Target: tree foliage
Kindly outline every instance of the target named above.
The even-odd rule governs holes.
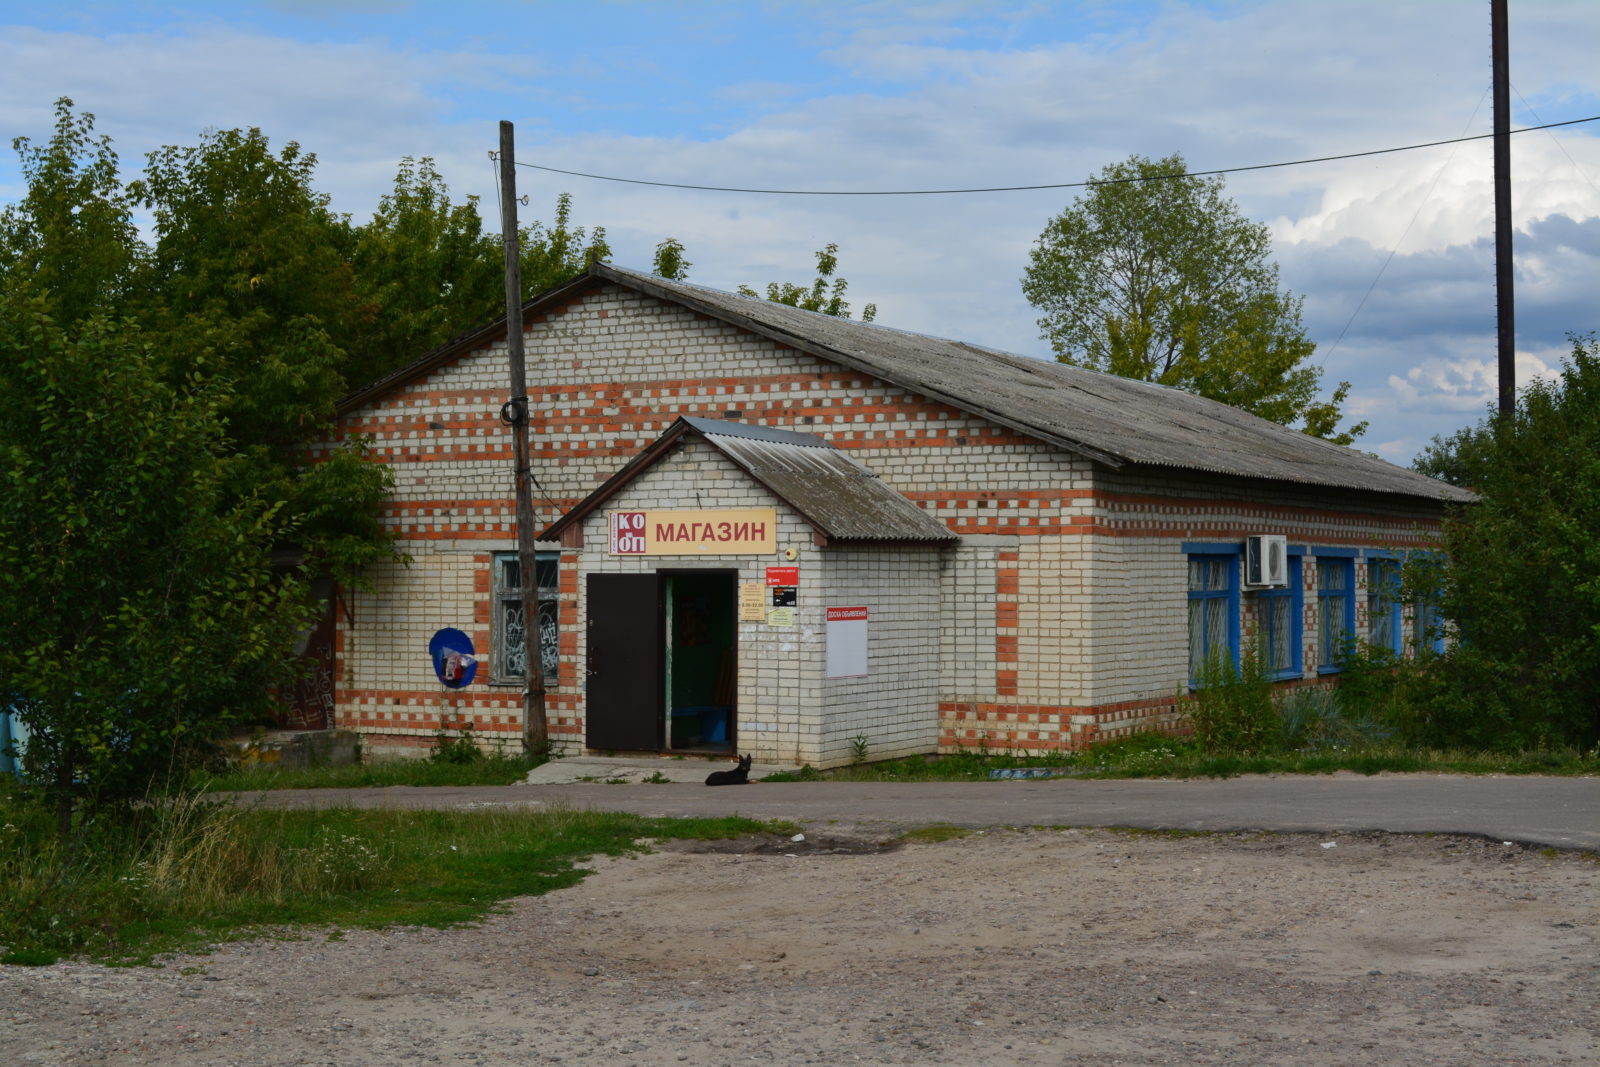
[[[475,196],[459,204],[451,203],[448,187],[429,158],[401,161],[392,191],[384,196],[371,220],[351,231],[351,259],[362,325],[350,339],[346,378],[353,388],[371,382],[454,337],[504,315],[504,248],[499,234],[487,232]],[[563,193],[555,201],[552,224],[536,221],[518,230],[523,292],[532,294],[560,284],[581,272],[591,260],[605,260],[610,254],[603,228],[573,227],[571,195]]]
[[[1284,425],[1299,423],[1306,433],[1346,445],[1366,429],[1364,422],[1339,432],[1340,410],[1350,385],[1341,382],[1328,402],[1318,400],[1321,371],[1307,364],[1315,348],[1300,326],[1301,299],[1281,289],[1266,226],[1247,220],[1223,193],[1223,179],[1189,175],[1180,154],[1154,161],[1137,155],[1103,169],[1088,192],[1049,223],[1034,246],[1021,286],[1030,302],[1043,313],[1038,325],[1062,362],[1173,386],[1235,406]]]
[[[1503,418],[1492,414],[1482,423],[1434,444],[1416,465],[1425,472],[1475,488],[1480,498],[1448,518],[1443,533],[1444,555],[1435,596],[1456,640],[1433,671],[1436,691],[1419,726],[1426,739],[1498,748],[1557,743],[1588,747],[1600,742],[1600,536],[1600,373],[1600,341],[1592,334],[1573,338],[1573,350],[1558,381],[1536,381],[1521,393],[1515,412]]]
[[[121,186],[118,158],[108,136],[95,136],[93,115],[73,113],[70,99],[57,100],[55,130],[49,142],[40,146],[21,136],[12,141],[28,190],[20,202],[0,208],[0,280],[9,294],[36,296],[59,321],[71,322],[127,300],[144,252],[133,221],[134,198]]]
[[[141,797],[152,781],[186,766],[190,756],[228,724],[263,708],[270,683],[280,680],[308,601],[300,574],[272,568],[271,550],[293,526],[281,503],[262,492],[238,493],[235,466],[244,462],[229,440],[224,414],[231,399],[224,379],[199,373],[174,384],[153,347],[132,321],[91,317],[70,334],[51,319],[45,299],[10,295],[0,308],[0,492],[0,673],[0,692],[32,731],[25,756],[31,784],[54,802],[63,834],[79,800],[105,806]]]
[[[674,237],[669,236],[657,245],[653,257],[652,271],[655,275],[670,280],[681,281],[687,279],[689,269],[694,264],[686,258],[685,246]]]
[[[831,243],[816,253],[817,277],[809,284],[778,282],[769,283],[766,288],[766,300],[842,318],[851,318],[850,305],[844,298],[849,284],[843,277],[835,277],[838,265],[838,244]],[[861,320],[865,322],[874,321],[877,311],[876,304],[869,303],[862,309]],[[740,285],[737,290],[742,296],[757,297],[761,295],[748,286]]]
[[[331,448],[326,440],[340,396],[504,311],[503,243],[484,228],[474,199],[456,205],[431,161],[406,159],[370,222],[354,227],[315,186],[316,157],[291,141],[276,149],[259,129],[209,131],[190,146],[169,145],[149,154],[143,175],[125,186],[111,141],[62,98],[48,143],[15,140],[28,190],[0,213],[0,542],[0,562],[11,576],[0,595],[6,649],[0,651],[0,703],[13,702],[35,728],[27,749],[45,787],[67,812],[79,798],[124,799],[239,717],[264,711],[305,615],[304,578],[319,572],[359,585],[364,565],[394,555],[393,540],[379,519],[393,479],[360,439]],[[524,288],[534,292],[563,282],[609,252],[603,230],[573,226],[570,196],[559,196],[552,223],[532,222],[520,232]],[[295,573],[267,568],[273,552],[305,561]],[[140,209],[152,219],[148,242],[132,221]]]

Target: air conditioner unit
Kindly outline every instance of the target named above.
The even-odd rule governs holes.
[[[1287,550],[1287,538],[1283,535],[1253,535],[1246,538],[1245,585],[1253,587],[1286,587],[1288,583]]]

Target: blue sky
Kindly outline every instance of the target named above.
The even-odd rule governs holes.
[[[1450,138],[1490,130],[1488,5],[1476,2],[1064,3],[407,3],[384,0],[166,5],[87,3],[54,8],[0,0],[0,135],[48,137],[53,99],[70,95],[113,139],[130,178],[155,146],[193,143],[202,129],[257,125],[276,143],[294,139],[319,156],[318,185],[356,219],[370,215],[402,156],[433,156],[456,196],[480,195],[491,218],[497,120],[516,122],[519,159],[575,170],[695,184],[798,188],[935,188],[1079,181],[1127,155],[1181,152],[1194,169],[1265,163]],[[1246,214],[1270,225],[1285,285],[1299,295],[1327,384],[1353,382],[1348,412],[1372,423],[1360,446],[1405,464],[1432,437],[1478,419],[1494,392],[1493,204],[1488,144],[1480,143],[1232,176],[1227,189]],[[524,217],[546,217],[558,192],[571,191],[578,223],[606,226],[617,263],[647,268],[654,245],[669,234],[687,245],[692,281],[720,288],[808,278],[814,250],[836,241],[855,303],[877,302],[881,323],[1048,357],[1018,283],[1030,248],[1048,219],[1072,201],[1071,190],[916,198],[782,198],[630,187],[523,169]],[[1600,329],[1600,122],[1514,139],[1519,374],[1524,378],[1558,369],[1567,332]],[[1600,5],[1578,0],[1510,0],[1515,124],[1600,115]],[[0,202],[21,194],[14,156],[0,152]]]

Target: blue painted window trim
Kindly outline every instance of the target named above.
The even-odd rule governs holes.
[[[1321,564],[1325,561],[1341,568],[1344,573],[1344,590],[1335,596],[1324,596],[1321,587],[1320,572],[1318,576],[1318,656],[1317,671],[1319,675],[1339,673],[1341,669],[1337,662],[1326,662],[1323,657],[1325,635],[1328,631],[1328,602],[1335,600],[1343,601],[1340,610],[1345,635],[1355,635],[1355,597],[1354,566],[1356,550],[1313,548],[1312,553],[1320,571]]]
[[[1303,550],[1297,551],[1291,547],[1288,553],[1288,587],[1256,590],[1257,644],[1264,642],[1264,629],[1261,609],[1264,601],[1283,601],[1289,614],[1289,663],[1273,670],[1269,665],[1268,676],[1273,681],[1300,677],[1304,673],[1303,634],[1304,605],[1303,576]],[[1262,643],[1262,655],[1270,655],[1270,649]]]
[[[1227,561],[1228,586],[1225,590],[1209,591],[1188,591],[1186,599],[1186,613],[1188,603],[1198,599],[1226,599],[1228,616],[1228,651],[1233,664],[1237,669],[1240,652],[1241,564],[1243,548],[1241,542],[1185,542],[1185,584],[1187,589],[1189,563],[1196,560]],[[1189,682],[1191,689],[1198,684],[1198,679],[1191,674]],[[1209,656],[1213,650],[1206,648],[1203,655]]]

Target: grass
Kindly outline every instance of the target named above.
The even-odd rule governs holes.
[[[772,831],[773,827],[747,819],[662,819],[612,813],[560,811],[544,813],[369,810],[266,811],[213,803],[191,795],[152,805],[114,822],[88,823],[67,843],[56,839],[44,808],[10,797],[0,798],[0,962],[43,965],[63,956],[81,956],[113,963],[150,963],[158,953],[197,949],[222,941],[282,933],[285,928],[376,928],[399,924],[445,926],[478,921],[512,897],[539,894],[572,885],[585,875],[575,864],[589,857],[637,852],[646,838],[720,838]]]
[[[764,781],[989,781],[992,769],[1039,768],[1074,778],[1225,778],[1248,774],[1327,774],[1344,771],[1366,774],[1397,773],[1600,775],[1600,752],[1580,753],[1575,750],[1544,750],[1510,753],[1417,749],[1384,742],[1357,743],[1248,755],[1209,752],[1193,739],[1150,734],[1109,742],[1077,752],[1009,750],[983,747],[943,756],[917,756],[822,771],[807,767],[795,772],[768,776]]]
[[[542,758],[485,755],[480,758],[462,762],[447,762],[424,758],[373,760],[342,766],[283,768],[265,764],[240,764],[222,773],[198,772],[185,783],[186,791],[209,793],[281,789],[382,787],[391,786],[447,786],[506,785],[520,783],[531,769],[546,761]]]

